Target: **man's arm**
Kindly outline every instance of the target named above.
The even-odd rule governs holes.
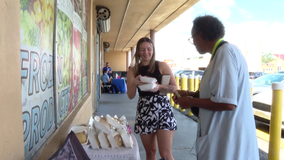
[[[178,98],[178,103],[182,109],[190,108],[192,107],[196,107],[205,109],[215,111],[230,111],[235,109],[236,105],[232,104],[222,103],[217,103],[210,100],[212,99],[205,99],[193,98],[190,96],[186,96],[188,97],[182,97]]]
[[[107,81],[110,82],[111,82],[112,77],[109,77],[107,74]]]

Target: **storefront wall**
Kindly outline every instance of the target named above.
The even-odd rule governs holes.
[[[20,9],[20,4],[18,0],[2,0],[0,3],[0,17],[2,22],[0,26],[0,46],[1,50],[0,55],[1,55],[0,62],[0,76],[1,74],[0,83],[0,91],[1,89],[0,98],[1,103],[0,112],[0,123],[1,129],[0,144],[0,159],[11,160],[15,159],[19,160],[24,159],[23,128],[22,108],[21,107],[22,102],[21,99],[21,90],[20,53],[19,55],[20,47]]]
[[[69,99],[69,105],[64,104],[65,101],[62,101],[65,106],[69,106],[67,110],[65,110],[66,114],[62,119],[59,118],[63,117],[59,115],[62,110],[57,110],[57,124],[60,127],[51,136],[46,143],[47,145],[41,148],[34,157],[36,157],[43,160],[49,157],[59,149],[61,145],[64,141],[67,136],[69,130],[72,125],[83,123],[87,123],[93,112],[96,112],[92,108],[92,98],[96,98],[96,95],[92,95],[91,80],[92,82],[91,76],[93,72],[91,67],[92,47],[93,24],[93,20],[95,13],[93,9],[93,0],[85,0],[85,6],[89,6],[85,8],[85,15],[84,13],[80,15],[83,7],[81,9],[75,6],[74,7],[74,15],[73,28],[71,32],[73,32],[73,42],[71,54],[74,54],[68,59],[73,66],[71,68],[69,63],[67,70],[65,71],[73,70],[73,81],[70,86],[70,82],[67,75],[67,81],[69,80],[69,84],[67,84],[68,87],[73,86],[73,89],[69,89],[68,91],[73,90],[73,92],[70,92],[67,101],[67,103]],[[57,86],[62,88],[57,88],[57,93],[62,92],[63,88],[59,84],[59,79],[61,79],[57,77]],[[60,57],[58,53],[59,53],[59,44],[57,44],[57,60]],[[65,10],[63,5],[62,11],[68,15],[69,11]],[[60,32],[57,30],[57,43]],[[56,102],[58,106],[63,105],[59,103],[61,102]],[[63,68],[63,78],[64,76],[64,66]],[[60,2],[66,3],[65,0]],[[71,102],[70,98],[74,98]],[[64,60],[64,55],[62,57]],[[64,48],[61,49],[64,51]],[[93,108],[96,109],[96,106]],[[79,24],[83,24],[82,26]],[[72,43],[72,37],[71,40]]]

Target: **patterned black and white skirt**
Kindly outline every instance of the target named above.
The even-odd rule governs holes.
[[[151,134],[155,133],[158,129],[163,130],[177,130],[177,123],[169,100],[167,96],[161,95],[155,95],[153,96],[147,96],[139,97],[137,108],[136,117],[135,119],[134,132],[138,134]]]

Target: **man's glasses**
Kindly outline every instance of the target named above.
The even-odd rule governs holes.
[[[197,31],[195,34],[194,33],[192,37],[188,39],[189,42],[194,45],[193,38],[195,36],[199,33]]]
[[[192,37],[188,39],[189,42],[194,45],[193,38],[194,37]]]

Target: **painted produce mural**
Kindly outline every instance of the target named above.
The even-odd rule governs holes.
[[[21,7],[20,10],[20,23],[21,45],[20,53],[21,55],[21,73],[22,95],[23,134],[25,147],[25,159],[30,159],[54,132],[62,122],[79,103],[87,92],[87,5],[87,0],[57,0],[57,4],[52,0],[20,0]]]
[[[57,93],[58,97],[57,102],[57,124],[60,124],[73,109],[80,101],[87,92],[87,49],[86,45],[87,41],[87,29],[85,24],[84,26],[82,19],[87,19],[87,12],[85,4],[87,4],[87,1],[73,0],[75,1],[67,0],[58,0],[57,3],[58,8],[57,21],[57,60],[57,72],[56,76],[57,82]]]

